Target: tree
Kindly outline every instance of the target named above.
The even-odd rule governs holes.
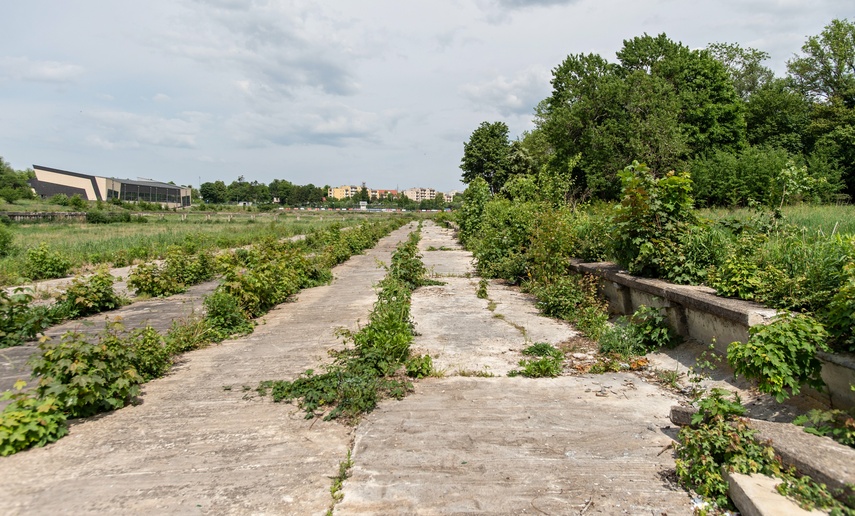
[[[774,79],[774,73],[768,68],[760,64],[771,56],[766,52],[749,47],[743,49],[739,44],[725,43],[712,43],[707,48],[712,57],[724,65],[730,76],[736,92],[743,100],[747,100],[756,92]]]
[[[213,182],[205,182],[200,185],[200,192],[203,199],[206,203],[213,204],[222,204],[228,202],[228,191],[227,187],[223,181],[219,180]]]
[[[832,168],[838,170],[846,186],[846,193],[851,197],[855,197],[855,25],[847,20],[836,19],[827,25],[819,36],[810,36],[802,49],[804,56],[794,58],[787,63],[790,78],[796,88],[813,101],[810,124],[806,132],[806,149],[814,162],[824,162]]]
[[[782,148],[793,154],[799,154],[803,152],[805,133],[810,123],[811,105],[807,98],[797,91],[790,87],[790,82],[783,79],[775,79],[764,84],[753,93],[746,103],[745,112],[748,143],[752,145],[764,145]]]
[[[0,198],[5,199],[7,202],[12,203],[20,199],[29,199],[33,198],[32,188],[27,181],[35,175],[30,171],[15,171],[10,164],[0,157]]]
[[[484,179],[492,192],[497,192],[507,179],[510,145],[508,136],[509,128],[504,122],[497,122],[491,123],[484,121],[474,130],[468,142],[464,143],[464,152],[460,167],[463,171],[462,179],[466,184],[470,183],[476,178],[480,177]]]
[[[788,71],[797,88],[816,101],[826,103],[836,98],[843,102],[846,107],[851,108],[855,107],[855,24],[846,20],[835,19],[827,25],[819,36],[811,36],[802,47],[803,57],[796,57],[787,62]]]

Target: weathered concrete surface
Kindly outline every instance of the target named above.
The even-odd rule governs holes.
[[[352,428],[340,424],[305,420],[296,407],[245,395],[263,379],[288,379],[325,359],[325,350],[341,345],[332,333],[337,326],[354,327],[356,320],[366,320],[376,296],[372,287],[385,273],[376,267],[376,259],[387,261],[395,243],[405,237],[409,229],[401,229],[381,241],[375,249],[334,269],[335,280],[331,285],[302,291],[295,302],[281,305],[269,314],[253,335],[187,354],[184,359],[168,376],[145,384],[142,404],[76,423],[68,436],[53,444],[0,459],[0,514],[322,514],[330,504],[329,485],[350,446]]]
[[[451,232],[428,224],[423,230],[422,248],[426,264],[433,265],[447,285],[420,289],[413,295],[413,314],[419,334],[413,346],[434,356],[434,363],[447,377],[422,380],[416,386],[416,393],[399,402],[385,401],[357,427],[352,477],[345,482],[343,502],[336,507],[336,514],[448,514],[471,513],[508,514],[692,514],[692,506],[686,493],[670,484],[669,476],[674,466],[673,452],[668,448],[676,431],[666,419],[676,396],[631,374],[561,377],[555,379],[495,378],[460,378],[457,367],[503,375],[523,357],[519,350],[533,341],[561,343],[576,335],[569,325],[536,315],[531,298],[497,282],[490,282],[487,301],[476,298],[477,281],[464,277],[471,269],[468,253],[457,251],[426,251],[431,246],[452,248]]]
[[[818,510],[806,511],[792,500],[778,493],[776,487],[782,480],[760,474],[744,475],[746,474],[723,472],[729,485],[729,495],[742,516],[778,516],[782,515],[797,516],[821,516],[829,513]]]
[[[585,514],[692,514],[691,504],[685,492],[670,485],[665,472],[674,467],[667,417],[668,406],[674,398],[631,375],[620,374],[594,378],[562,377],[555,379],[493,378],[461,378],[433,379],[418,383],[417,392],[401,402],[385,402],[358,426],[352,475],[345,485],[343,502],[336,508],[336,514],[448,514],[471,513],[494,514],[578,514],[587,507]]]
[[[149,325],[162,332],[169,330],[173,321],[183,319],[195,313],[200,313],[204,296],[212,292],[220,281],[212,281],[190,287],[187,292],[165,298],[140,301],[113,311],[63,323],[49,328],[44,332],[48,337],[58,339],[66,332],[72,330],[87,334],[95,334],[103,331],[108,321],[119,321],[128,329],[140,328]],[[35,341],[22,346],[0,349],[0,391],[10,389],[18,379],[29,381],[31,373],[27,363],[28,358],[39,350]]]

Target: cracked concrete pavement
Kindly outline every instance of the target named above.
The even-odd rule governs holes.
[[[330,480],[352,447],[353,468],[334,513],[345,514],[692,514],[689,495],[672,485],[673,453],[668,447],[676,433],[667,418],[677,396],[633,374],[565,376],[553,379],[508,378],[526,345],[535,342],[563,343],[575,338],[572,326],[537,314],[531,297],[498,282],[490,282],[487,300],[477,299],[470,254],[459,248],[450,231],[426,222],[420,246],[426,263],[445,285],[420,288],[414,293],[412,313],[418,335],[413,345],[416,352],[429,353],[445,376],[416,381],[414,393],[400,401],[386,400],[355,427],[305,418],[295,406],[251,395],[260,380],[289,379],[328,360],[327,350],[342,347],[333,330],[366,321],[376,296],[372,286],[384,275],[375,260],[387,261],[396,242],[404,239],[409,229],[398,230],[372,250],[336,268],[332,285],[305,290],[267,315],[252,335],[185,355],[169,375],[145,385],[142,404],[74,423],[69,436],[49,446],[0,459],[0,513],[115,514],[323,514],[330,505]],[[493,377],[465,376],[474,370]]]

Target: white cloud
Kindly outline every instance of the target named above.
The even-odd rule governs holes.
[[[93,132],[86,137],[86,141],[91,145],[107,149],[134,148],[145,145],[184,148],[193,148],[197,146],[197,137],[211,117],[207,114],[192,112],[181,113],[179,117],[167,118],[122,111],[111,111],[104,110],[91,112],[86,115],[94,125]]]
[[[66,83],[71,82],[78,78],[84,71],[83,67],[73,64],[54,61],[40,61],[32,60],[27,57],[5,57],[0,59],[0,79],[6,78],[19,81],[53,83]]]
[[[460,88],[461,94],[480,109],[494,109],[504,116],[525,115],[531,115],[536,104],[548,95],[550,88],[550,82],[551,75],[548,69],[541,68],[529,68],[510,78],[500,75],[488,81],[476,84],[466,84]]]
[[[152,97],[152,100],[156,102],[163,102],[171,100],[171,97],[165,94],[161,93],[158,93]]]

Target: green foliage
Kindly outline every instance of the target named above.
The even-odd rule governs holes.
[[[91,210],[86,212],[86,222],[93,224],[108,224],[124,222],[131,222],[132,218],[130,213],[126,211],[116,212],[106,212],[102,210]]]
[[[519,362],[520,370],[513,370],[508,373],[508,376],[523,376],[531,378],[552,377],[556,377],[562,374],[564,354],[559,350],[550,344],[546,343],[536,343],[522,350],[522,354],[537,358],[524,359]]]
[[[691,178],[687,174],[670,172],[663,178],[657,180],[647,166],[636,162],[621,173],[622,195],[621,203],[616,207],[613,221],[615,228],[614,253],[618,263],[625,267],[633,274],[671,279],[680,279],[683,261],[680,241],[696,221],[693,209]]]
[[[595,277],[588,275],[571,274],[557,279],[554,283],[544,284],[533,283],[525,286],[537,297],[537,305],[541,312],[547,315],[569,321],[590,338],[596,340],[600,338],[607,326],[608,315],[605,304],[598,295],[598,283]]]
[[[193,314],[184,319],[174,320],[170,328],[165,337],[165,342],[172,355],[176,355],[203,347],[213,340],[217,340],[217,336],[211,327],[207,318]]]
[[[826,411],[815,409],[805,414],[798,417],[794,420],[794,424],[805,426],[805,432],[820,436],[827,436],[842,444],[855,448],[855,418],[852,414],[842,410],[828,410]]]
[[[483,122],[473,132],[468,142],[464,143],[464,151],[460,167],[463,171],[462,179],[466,183],[470,183],[477,178],[483,178],[489,186],[491,192],[495,193],[499,191],[507,179],[510,166],[509,159],[511,147],[508,138],[508,126],[503,122]]]
[[[433,362],[431,356],[427,354],[423,355],[413,356],[406,360],[405,367],[408,376],[412,378],[420,379],[428,377],[433,373]]]
[[[836,349],[855,353],[855,262],[850,262],[844,266],[845,282],[832,298],[827,306],[820,314],[830,335],[832,346]]]
[[[120,327],[110,327],[96,339],[74,332],[66,332],[59,341],[46,340],[39,345],[40,353],[33,355],[30,360],[34,375],[39,377],[37,392],[40,398],[56,398],[62,410],[72,418],[89,416],[123,407],[138,395],[142,379],[134,367],[135,351],[118,336]]]
[[[625,361],[635,356],[642,355],[659,348],[673,345],[677,340],[675,333],[667,324],[667,320],[659,309],[642,305],[628,320],[624,319],[603,332],[599,340],[599,351],[604,355],[616,355]]]
[[[12,253],[13,249],[13,245],[14,235],[11,230],[7,229],[4,225],[0,225],[0,258],[7,256]]]
[[[479,177],[472,180],[472,181],[464,192],[464,201],[460,211],[459,220],[460,227],[459,238],[464,245],[469,245],[470,240],[477,237],[481,227],[483,214],[486,206],[490,199],[490,191],[489,186],[485,180]]]
[[[130,363],[144,382],[163,376],[172,365],[172,354],[173,348],[165,343],[163,336],[150,326],[133,330],[124,340],[134,353]]]
[[[777,316],[770,324],[753,326],[749,331],[750,336],[747,343],[735,342],[728,347],[728,362],[737,374],[758,381],[758,390],[771,394],[780,402],[788,398],[791,394],[798,394],[802,385],[807,385],[818,390],[823,390],[824,384],[820,376],[821,364],[816,355],[818,350],[828,351],[826,343],[827,333],[823,326],[807,315],[783,313]]]
[[[33,299],[32,291],[28,289],[16,288],[12,294],[7,293],[4,289],[0,289],[0,349],[8,347],[21,345],[27,341],[36,337],[40,332],[51,324],[53,317],[46,309],[32,306],[31,303]]]
[[[105,311],[113,310],[125,304],[126,300],[117,295],[113,287],[116,280],[106,268],[102,268],[88,277],[77,276],[59,299],[58,303],[62,309],[70,318],[83,317]]]
[[[79,194],[74,194],[68,201],[68,206],[76,211],[84,211],[88,206],[87,201],[82,198]]]
[[[238,301],[232,294],[219,287],[213,293],[204,299],[205,314],[205,320],[211,332],[212,341],[220,341],[232,335],[239,335],[251,333],[253,329],[252,323],[240,306]]]
[[[0,401],[13,400],[0,413],[0,456],[7,456],[32,447],[40,447],[57,440],[67,434],[66,417],[56,399],[51,397],[41,399],[34,397],[29,392],[20,392],[25,384],[19,381],[15,387],[18,392],[7,391],[0,395]]]
[[[378,297],[368,323],[356,333],[342,332],[346,339],[353,342],[354,348],[335,353],[335,362],[325,367],[325,372],[316,375],[313,369],[293,381],[266,381],[259,386],[259,392],[263,394],[269,391],[275,401],[297,401],[309,419],[317,416],[319,411],[327,411],[323,419],[329,420],[341,417],[351,419],[372,410],[382,396],[401,398],[412,389],[410,383],[398,375],[403,364],[408,373],[416,376],[429,374],[432,364],[430,356],[410,357],[409,346],[413,338],[413,329],[410,320],[410,299],[412,290],[423,282],[423,267],[417,266],[411,261],[417,258],[418,236],[412,236],[406,241],[401,243],[393,254],[387,275],[379,284]]]
[[[27,249],[24,271],[27,276],[34,280],[66,277],[72,264],[59,253],[50,248],[46,243],[42,242],[38,247]]]
[[[476,297],[480,299],[488,299],[488,289],[487,291],[488,284],[488,280],[485,278],[481,278],[479,281],[477,290],[476,291]]]
[[[478,236],[470,240],[469,246],[473,253],[479,273],[486,277],[497,277],[516,283],[525,275],[526,265],[526,250],[528,246],[530,231],[540,204],[512,202],[506,199],[495,199],[486,205],[482,217]]]
[[[128,284],[138,295],[143,294],[155,297],[165,297],[186,291],[187,286],[197,284],[212,278],[214,271],[214,264],[210,253],[202,251],[194,253],[194,250],[176,246],[168,248],[164,263],[160,265],[152,263],[139,265],[132,270],[129,276]]]
[[[722,468],[743,474],[760,473],[768,475],[779,475],[781,470],[780,463],[776,460],[773,448],[756,442],[753,438],[755,432],[748,427],[746,421],[737,417],[745,412],[737,397],[733,402],[725,398],[727,391],[720,389],[713,389],[708,397],[700,401],[700,410],[693,420],[693,426],[683,426],[678,436],[678,443],[675,447],[677,477],[684,487],[692,489],[706,499],[712,501],[720,508],[734,508],[727,496],[728,485],[722,474]]]

